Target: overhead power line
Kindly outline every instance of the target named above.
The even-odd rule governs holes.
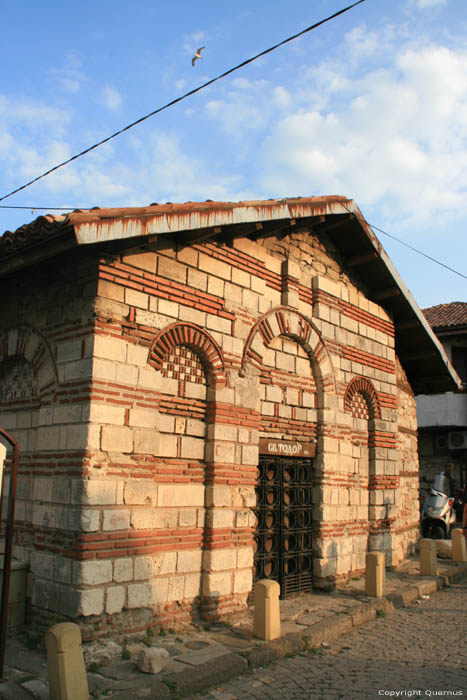
[[[313,30],[366,1],[367,0],[358,0],[358,1],[338,11],[324,19],[310,26],[296,34],[287,38],[275,45],[242,62],[234,67],[224,72],[218,76],[206,82],[163,106],[158,108],[91,146],[55,166],[33,179],[0,198],[1,201],[25,189],[39,180],[46,177],[53,172],[88,153],[153,116],[161,112],[204,89],[219,80],[227,76],[288,43]]]
[[[350,214],[355,215],[363,225],[369,225],[373,229],[387,236],[415,252],[461,277],[467,280],[467,275],[460,272],[431,256],[423,252],[388,232],[367,221],[361,216],[350,210],[344,203],[344,206]]]
[[[390,233],[382,229],[377,226],[366,221],[364,218],[357,215],[352,211],[346,207],[349,212],[357,217],[363,224],[368,225],[373,229],[391,238],[402,245],[403,245],[422,256],[467,280],[467,276],[442,262],[439,260],[423,252]],[[50,207],[32,206],[21,205],[23,206],[5,205],[0,205],[0,209],[14,209],[34,211],[62,211],[83,210],[92,209],[88,206]]]
[[[423,252],[411,245],[391,234],[383,230],[372,224],[369,224],[372,228],[396,241],[402,245],[406,247],[441,266],[454,273],[467,280],[467,275],[460,272],[431,256]]]
[[[17,205],[18,206],[10,205],[0,205],[0,209],[12,209],[36,211],[42,210],[51,211],[70,211],[76,209],[89,209],[92,208],[88,206],[86,207],[75,207],[77,206],[69,207],[50,207]]]

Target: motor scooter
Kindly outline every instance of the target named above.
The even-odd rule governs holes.
[[[436,476],[432,485],[422,504],[421,519],[421,528],[423,537],[435,539],[448,539],[452,529],[456,522],[456,513],[454,509],[455,498],[450,496],[450,486],[447,477],[442,472]]]

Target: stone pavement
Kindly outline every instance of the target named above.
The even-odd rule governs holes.
[[[318,652],[333,640],[367,622],[403,607],[467,576],[467,564],[439,561],[439,577],[420,577],[418,559],[409,559],[395,571],[386,571],[386,594],[382,599],[368,598],[364,592],[364,577],[353,579],[346,585],[331,592],[316,592],[281,601],[281,638],[268,643],[252,638],[252,610],[232,619],[230,624],[216,624],[190,628],[182,633],[174,633],[128,641],[124,647],[104,641],[85,650],[90,697],[117,700],[130,700],[142,698],[165,700],[190,697],[254,669],[266,666],[273,661],[309,650]],[[0,683],[0,700],[48,700],[47,666],[43,640],[28,634],[26,629],[7,639],[6,659],[3,679]],[[133,661],[140,649],[149,645],[166,648],[170,656],[169,663],[159,675],[141,674]]]
[[[208,691],[191,697],[190,700],[372,700],[440,697],[467,698],[467,580],[417,600],[412,604],[360,626],[317,649],[302,652],[289,658],[284,658],[264,668],[258,668],[229,681],[218,684]]]

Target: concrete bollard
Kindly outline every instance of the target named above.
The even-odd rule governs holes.
[[[273,640],[281,636],[279,599],[280,593],[280,585],[276,581],[265,579],[255,583],[254,596],[255,607],[254,612],[254,623],[253,632],[256,637],[268,641]]]
[[[460,562],[467,562],[467,556],[466,539],[463,534],[462,529],[454,529],[451,536],[452,540],[452,557],[453,561]]]
[[[366,571],[365,594],[369,596],[373,596],[379,598],[383,596],[385,591],[385,556],[383,552],[375,552],[368,552],[366,556]]]
[[[437,576],[438,572],[436,552],[436,542],[431,539],[422,539],[420,542],[420,574],[426,576]]]
[[[89,700],[89,694],[81,641],[81,633],[79,627],[72,623],[58,623],[46,632],[46,640],[50,696],[50,700]]]

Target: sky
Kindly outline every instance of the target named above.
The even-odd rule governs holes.
[[[463,0],[369,0],[137,126],[76,161],[0,203],[28,209],[0,209],[0,233],[17,228],[44,213],[39,207],[77,208],[148,205],[155,202],[228,201],[342,194],[354,200],[375,232],[420,307],[467,299],[467,279],[421,256],[387,235],[395,237],[467,276],[467,2]],[[271,46],[351,4],[351,0],[180,0],[171,3],[157,0],[84,0],[74,4],[56,0],[25,0],[20,3],[2,2],[2,35],[0,41],[0,197],[116,131]],[[207,47],[193,68],[191,57],[199,46]]]

